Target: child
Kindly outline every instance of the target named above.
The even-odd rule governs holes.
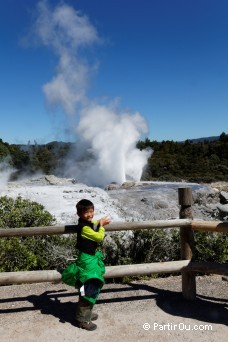
[[[97,251],[98,243],[104,239],[105,231],[104,226],[110,223],[110,220],[107,216],[97,221],[93,220],[94,212],[94,206],[91,201],[84,199],[76,203],[77,214],[79,217],[78,223],[77,242],[76,246],[79,251],[79,255],[76,262],[79,272],[78,280],[76,286],[80,289],[79,300],[77,304],[76,317],[76,322],[79,327],[90,331],[94,330],[98,327],[91,321],[97,319],[98,315],[91,312],[104,282],[103,275],[105,272],[105,267],[103,261],[103,256],[101,252]]]

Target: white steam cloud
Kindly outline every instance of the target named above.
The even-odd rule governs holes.
[[[11,175],[12,175],[13,172],[16,171],[10,164],[10,159],[11,158],[7,157],[3,159],[0,164],[0,191],[5,190],[5,188],[6,188]]]
[[[85,95],[91,71],[85,60],[80,57],[80,51],[99,42],[99,38],[95,29],[90,23],[87,17],[81,15],[70,6],[62,4],[52,9],[48,7],[48,1],[41,1],[38,5],[38,13],[34,28],[36,36],[40,39],[41,43],[51,49],[59,57],[59,62],[56,70],[56,74],[51,81],[44,85],[43,89],[49,104],[55,105],[60,104],[67,114],[74,114],[76,111],[76,105],[85,103]]]
[[[53,50],[59,60],[55,75],[52,80],[42,87],[49,105],[60,105],[68,115],[78,115],[79,123],[73,129],[79,139],[78,145],[80,149],[79,154],[90,153],[93,158],[89,162],[86,158],[73,164],[68,159],[67,168],[68,176],[76,177],[78,180],[86,182],[92,185],[103,185],[113,181],[121,183],[129,179],[138,181],[149,156],[149,151],[139,151],[135,146],[141,135],[148,132],[147,125],[144,118],[138,113],[131,113],[119,110],[111,104],[101,105],[87,98],[86,93],[90,78],[96,67],[85,58],[85,51],[101,41],[96,30],[87,17],[66,4],[61,4],[54,8],[49,8],[47,1],[40,1],[38,5],[38,13],[34,28],[36,35],[42,44]]]
[[[140,136],[140,132],[147,132],[147,127],[145,121],[139,113],[133,114],[117,112],[114,108],[96,105],[84,108],[81,113],[81,119],[76,130],[84,140],[90,143],[96,162],[92,166],[92,172],[95,177],[102,175],[104,183],[115,181],[120,183],[126,180],[126,178],[134,180],[139,180],[141,176],[143,166],[144,166],[147,159],[147,151],[143,153],[134,147]],[[98,184],[100,179],[95,179]]]

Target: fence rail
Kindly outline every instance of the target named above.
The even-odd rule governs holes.
[[[164,229],[182,227],[190,227],[194,230],[204,231],[219,232],[228,232],[228,222],[216,221],[208,221],[185,219],[172,219],[168,220],[160,220],[137,222],[123,222],[111,223],[104,229],[110,232],[117,231],[128,230],[159,229],[157,228]],[[63,226],[51,226],[37,227],[17,228],[11,229],[13,228],[0,229],[0,237],[13,237],[26,236],[49,235],[74,234],[77,232],[77,225],[67,225]]]
[[[135,222],[119,222],[110,224],[106,227],[106,231],[134,230],[149,229],[157,229],[180,228],[181,246],[181,260],[175,261],[128,265],[108,266],[106,269],[105,278],[112,278],[128,276],[143,275],[148,275],[156,273],[177,273],[181,272],[182,276],[182,293],[185,299],[193,300],[196,295],[196,291],[195,272],[212,273],[217,274],[228,275],[228,264],[223,264],[204,262],[194,262],[194,230],[216,232],[228,232],[228,222],[216,221],[211,221],[193,220],[192,213],[192,192],[191,188],[179,188],[178,190],[180,209],[180,219],[162,220]],[[26,283],[51,282],[57,282],[61,281],[61,274],[54,270],[47,270],[44,271],[8,272],[0,272],[0,285],[6,285]],[[68,234],[72,234],[76,233],[76,225],[66,225],[64,226],[57,226],[5,229],[0,229],[0,237],[32,236],[41,235]]]
[[[178,261],[162,262],[128,265],[108,266],[107,265],[104,279],[130,276],[147,275],[162,273],[169,273],[192,272],[203,272],[224,275],[228,275],[228,269],[226,264],[219,264],[206,262],[202,262],[198,263],[187,260],[182,260]],[[29,283],[33,283],[54,282],[58,283],[61,282],[61,275],[58,271],[54,270],[44,270],[42,271],[34,271],[12,272],[2,272],[0,275],[0,285],[7,285]]]

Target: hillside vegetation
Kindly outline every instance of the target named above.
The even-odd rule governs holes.
[[[148,138],[143,141],[138,141],[137,146],[140,150],[151,148],[153,151],[143,172],[142,180],[180,181],[181,180],[197,182],[227,181],[228,169],[228,134],[222,133],[218,138],[210,139],[187,140],[183,142],[165,141],[160,142],[154,141],[150,141]],[[62,176],[61,171],[63,168],[64,162],[72,148],[76,149],[78,144],[58,142],[51,142],[44,145],[33,144],[23,145],[9,144],[0,140],[0,163],[6,161],[16,170],[12,176],[16,179],[18,175],[25,172],[31,175],[39,171],[45,174],[53,174],[57,176]]]
[[[210,141],[210,139],[206,140],[193,141],[187,140],[184,142],[164,141],[160,142],[147,140],[138,142],[137,147],[141,150],[147,148],[151,148],[153,152],[143,173],[143,180],[177,181],[182,180],[193,182],[202,182],[227,181],[228,177],[228,134],[222,133],[218,139]]]

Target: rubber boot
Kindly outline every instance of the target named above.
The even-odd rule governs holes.
[[[97,319],[98,315],[94,314],[93,316],[92,313],[93,304],[91,303],[87,300],[80,296],[77,304],[76,315],[76,320],[77,326],[83,329],[85,329],[89,331],[95,330],[97,328],[96,324],[92,323],[91,320],[92,318],[94,321],[94,318]]]

